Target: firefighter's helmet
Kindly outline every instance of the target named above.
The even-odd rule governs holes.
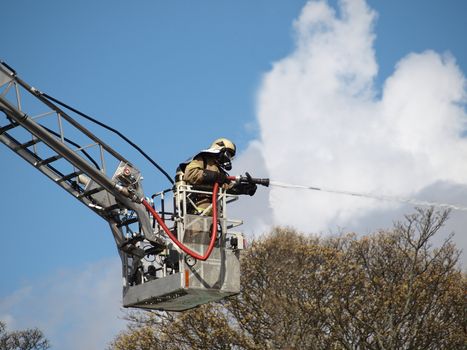
[[[210,148],[213,149],[225,150],[229,152],[231,157],[234,157],[236,152],[236,148],[235,144],[231,141],[225,138],[219,138],[213,142]]]
[[[231,161],[236,153],[236,148],[235,144],[231,141],[225,138],[219,138],[212,143],[210,149],[215,149],[220,151],[219,164],[223,169],[227,170],[231,170],[232,166]]]

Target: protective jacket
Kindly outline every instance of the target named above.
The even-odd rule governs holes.
[[[183,181],[188,184],[193,185],[206,185],[211,183],[206,183],[203,174],[204,170],[214,171],[218,173],[223,173],[227,175],[227,173],[219,167],[217,160],[220,152],[216,150],[209,149],[200,152],[193,157],[180,164],[177,170],[176,182]]]
[[[177,169],[176,180],[176,185],[184,184],[193,185],[202,190],[211,191],[214,184],[214,178],[205,178],[205,170],[221,174],[225,176],[229,175],[218,165],[219,150],[212,149],[208,149],[200,152],[193,157],[180,164]],[[211,203],[211,197],[207,195],[200,195],[202,194],[196,196],[196,211],[201,211],[208,207]],[[223,188],[225,189],[232,186],[223,184]]]

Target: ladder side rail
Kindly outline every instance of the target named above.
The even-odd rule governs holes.
[[[5,99],[0,96],[0,107],[8,116],[50,147],[53,150],[60,155],[75,167],[80,170],[94,181],[101,186],[117,200],[121,204],[126,208],[134,211],[137,215],[143,231],[148,240],[155,243],[162,243],[162,239],[158,236],[154,234],[149,216],[144,206],[140,203],[135,203],[120,192],[117,187],[117,183],[107,177],[107,175],[97,169],[49,132],[25,113],[19,111]],[[105,213],[99,213],[99,215],[105,218]],[[97,211],[92,206],[88,206],[95,211]]]
[[[71,117],[60,108],[44,97],[40,91],[33,87],[28,84],[20,78],[18,76],[14,75],[5,69],[1,63],[0,66],[0,71],[8,76],[15,82],[21,86],[27,91],[62,117],[92,140],[99,144],[108,152],[112,155],[119,160],[131,165],[131,162],[124,157],[112,148],[91,132],[86,128]],[[17,98],[19,97],[17,90]]]
[[[0,135],[0,142],[4,143],[4,144],[45,175],[75,197],[76,189],[72,185],[65,181],[60,181],[63,175],[54,170],[50,165],[41,165],[37,166],[35,165],[39,160],[35,154],[29,150],[21,147],[21,144],[16,141],[16,140],[6,133]],[[91,205],[93,204],[91,200],[85,197],[82,197],[78,199],[89,208],[102,217],[102,212]]]
[[[35,96],[50,108],[52,109],[60,116],[72,125],[82,132],[92,140],[99,144],[103,149],[119,160],[128,164],[132,166],[132,163],[115,150],[112,148],[82,125],[75,120],[66,113],[61,109],[47,99],[42,96],[36,89],[35,92],[31,93]]]
[[[89,163],[63,143],[59,141],[56,137],[45,129],[26,114],[19,111],[13,106],[7,100],[0,96],[0,108],[2,105],[7,108],[3,108],[10,118],[14,120],[46,144],[57,153],[63,157],[74,166],[82,171],[93,180],[121,201],[125,199],[121,193],[116,189],[116,184],[103,173],[89,164]]]

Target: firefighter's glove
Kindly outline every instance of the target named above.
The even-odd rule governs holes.
[[[203,179],[203,184],[208,184],[219,183],[220,185],[229,183],[230,181],[228,179],[226,174],[222,172],[218,172],[210,170],[204,170],[202,175]]]
[[[236,194],[242,195],[246,195],[253,196],[255,193],[257,189],[257,185],[253,183],[242,183],[235,185],[232,192],[233,192]]]

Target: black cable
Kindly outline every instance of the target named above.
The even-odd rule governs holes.
[[[164,174],[171,184],[174,184],[174,181],[170,175],[160,166],[151,158],[138,146],[129,139],[124,135],[117,130],[89,116],[64,103],[45,93],[41,93],[41,95],[54,102],[74,112],[92,122],[116,134],[138,151],[142,155],[152,164],[163,174]]]

